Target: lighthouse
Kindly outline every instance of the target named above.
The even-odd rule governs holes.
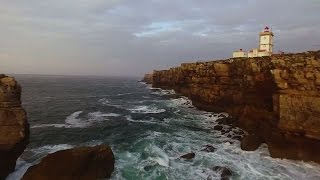
[[[233,58],[248,57],[256,57],[271,56],[273,51],[273,39],[274,35],[273,33],[268,26],[266,26],[263,31],[259,33],[259,47],[257,48],[252,49],[247,52],[243,51],[242,49],[239,51],[234,51],[233,54]]]
[[[268,56],[272,55],[273,49],[273,39],[274,35],[272,31],[270,31],[269,27],[266,26],[264,30],[264,31],[259,33],[259,56]]]

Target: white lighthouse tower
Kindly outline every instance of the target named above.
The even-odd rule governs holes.
[[[258,56],[268,56],[272,55],[273,49],[273,39],[274,35],[272,31],[269,30],[269,27],[265,27],[264,31],[259,34],[259,51]]]
[[[271,56],[273,52],[273,39],[274,35],[272,31],[266,26],[264,29],[264,31],[259,33],[259,47],[257,48],[252,49],[247,52],[246,52],[241,49],[239,50],[241,51],[234,51],[233,54],[233,58],[243,58],[250,57],[248,58],[256,57]]]

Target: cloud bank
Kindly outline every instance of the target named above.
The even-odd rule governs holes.
[[[218,59],[230,57],[233,50],[257,47],[258,39],[258,33],[267,25],[271,27],[275,34],[275,51],[296,52],[300,51],[320,49],[320,0],[271,0],[267,1],[253,0],[200,0],[106,0],[34,0],[22,1],[2,0],[0,4],[0,71],[5,73],[40,74],[91,75],[138,76],[154,69],[162,69],[177,65],[183,62],[190,62],[200,60]]]

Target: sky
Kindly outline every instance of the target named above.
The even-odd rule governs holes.
[[[232,51],[242,48],[246,50],[258,47],[258,34],[265,26],[269,26],[275,34],[274,40],[275,46],[273,51],[297,52],[320,49],[320,0],[0,0],[0,73],[34,74],[73,75],[133,76],[140,76],[155,69],[165,69],[186,62],[190,62],[221,59],[232,57]]]

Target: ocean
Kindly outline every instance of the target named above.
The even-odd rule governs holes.
[[[269,156],[266,145],[262,145],[256,152],[245,152],[240,149],[240,142],[231,138],[232,132],[224,134],[214,129],[218,119],[228,115],[222,112],[214,113],[197,110],[187,98],[176,95],[173,91],[154,89],[147,85],[139,82],[137,78],[125,78],[70,76],[14,75],[23,88],[22,96],[23,106],[27,110],[31,133],[29,145],[18,161],[15,172],[10,175],[6,180],[13,180],[20,179],[28,167],[39,162],[47,154],[61,150],[79,146],[93,146],[103,143],[109,145],[112,149],[116,157],[115,170],[111,179],[118,180],[137,180],[144,179],[171,180],[178,179],[199,180],[220,179],[220,174],[214,170],[215,166],[225,167],[231,170],[233,175],[230,179],[239,180],[271,179],[300,180],[320,180],[320,165],[315,163],[289,160],[274,159]],[[185,160],[178,157],[191,152],[195,152],[195,158],[191,160]],[[217,151],[211,152],[201,151],[207,144],[215,147]],[[224,125],[224,129],[231,128]]]

